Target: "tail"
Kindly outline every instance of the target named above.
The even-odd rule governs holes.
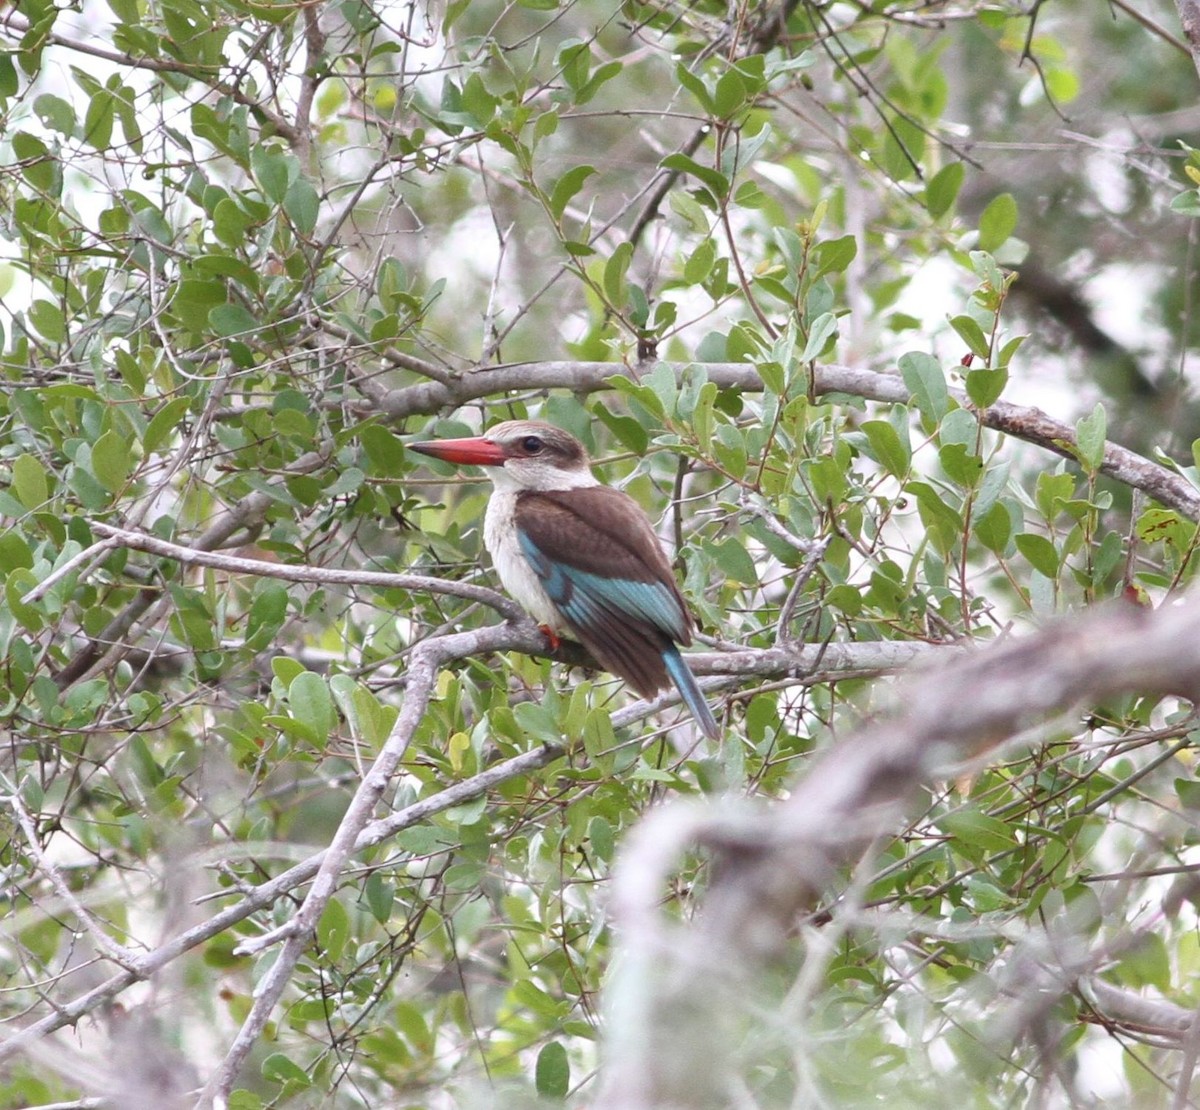
[[[670,643],[663,647],[663,658],[668,674],[679,691],[685,703],[703,732],[711,739],[719,739],[721,730],[692,672],[675,644]]]

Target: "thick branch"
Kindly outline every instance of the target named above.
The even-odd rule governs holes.
[[[629,370],[614,363],[560,361],[509,365],[474,371],[446,381],[427,381],[390,391],[371,391],[372,407],[394,420],[436,412],[507,391],[563,388],[584,393],[609,389],[609,379]],[[1194,520],[1200,520],[1200,494],[1184,477],[1127,449],[1110,443],[1106,447],[1101,471]],[[1073,459],[1074,430],[1037,409],[1000,402],[980,414],[984,425],[1027,441],[1068,459]],[[906,404],[912,399],[900,376],[836,365],[816,368],[813,385],[818,394],[845,393],[885,403]],[[134,624],[149,612],[156,618],[164,604],[151,608],[160,595],[144,590],[98,637],[79,651],[55,679],[60,688],[67,688],[94,668],[108,644],[113,652],[123,651],[122,641]],[[256,490],[221,515],[191,546],[196,549],[212,550],[221,546],[240,530],[258,525],[271,503],[268,494]],[[759,391],[763,385],[755,369],[747,364],[703,364],[710,379],[723,388]],[[289,474],[309,473],[326,462],[323,452],[309,452],[289,468]],[[951,391],[961,405],[967,403],[961,392]],[[682,374],[686,364],[675,364],[676,373]]]
[[[567,640],[549,652],[545,638],[515,602],[487,587],[429,576],[328,568],[271,562],[195,549],[166,541],[142,532],[118,528],[99,521],[89,521],[89,526],[111,543],[193,565],[205,566],[229,572],[325,585],[370,586],[460,597],[486,605],[508,620],[502,642],[493,650],[512,650],[553,658],[566,664],[600,669],[581,646]],[[696,674],[769,678],[810,675],[819,668],[822,673],[842,676],[876,674],[904,666],[918,656],[939,646],[917,642],[883,641],[857,644],[839,643],[808,645],[788,643],[772,648],[745,648],[737,651],[688,654],[689,663]],[[27,602],[53,580],[49,578],[27,596]],[[672,705],[677,699],[673,694],[659,701]]]
[[[766,815],[675,806],[650,815],[628,843],[615,880],[614,906],[629,948],[614,994],[625,1006],[612,1029],[606,1097],[597,1105],[624,1110],[670,1106],[730,1106],[726,1050],[737,1039],[726,1026],[751,999],[747,989],[792,936],[796,921],[844,867],[899,824],[917,789],[1073,707],[1129,692],[1194,697],[1200,692],[1200,601],[1189,599],[1152,611],[1120,603],[1051,625],[1035,635],[970,653],[897,689],[897,711],[869,724],[816,760],[785,802]],[[713,884],[697,925],[670,927],[658,911],[661,892],[682,851],[704,843],[717,856]]]
[[[427,382],[398,388],[381,395],[377,404],[392,420],[447,409],[506,392],[562,388],[585,394],[607,389],[611,378],[632,372],[613,363],[552,361],[508,365],[470,372],[449,383]],[[1192,520],[1200,520],[1200,493],[1180,475],[1128,449],[1111,443],[1106,446],[1101,472],[1144,493]],[[1060,456],[1074,460],[1075,429],[1035,408],[1000,402],[979,414],[983,425],[1031,443]],[[908,404],[912,398],[900,376],[837,365],[818,366],[813,377],[816,394],[843,393],[885,403]],[[736,363],[699,364],[717,386],[753,392],[762,390],[762,382],[752,365]],[[961,391],[950,390],[959,404],[968,408],[968,401]],[[688,364],[673,364],[681,376]]]
[[[1181,24],[1193,62],[1200,75],[1200,0],[1175,0]]]

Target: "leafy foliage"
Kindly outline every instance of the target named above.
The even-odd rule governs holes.
[[[280,568],[410,572],[480,584],[482,486],[406,454],[407,435],[464,434],[496,418],[535,415],[573,430],[673,541],[681,581],[705,631],[752,660],[714,695],[729,728],[723,744],[699,743],[672,713],[632,707],[614,680],[519,653],[470,652],[441,670],[385,801],[413,822],[353,857],[229,1105],[586,1103],[593,1097],[603,989],[618,945],[605,912],[610,869],[643,813],[669,798],[784,797],[811,754],[888,702],[878,664],[805,672],[764,663],[779,646],[979,643],[1121,594],[1162,605],[1195,577],[1196,520],[1111,478],[1110,440],[1161,447],[1154,466],[1197,483],[1194,417],[1184,406],[1165,433],[1159,413],[1179,393],[1174,374],[1081,317],[1080,271],[1118,282],[1146,270],[1135,307],[1168,350],[1186,351],[1195,322],[1179,305],[1196,215],[1196,153],[1160,135],[1126,158],[1123,119],[1158,119],[1194,86],[1189,60],[1133,20],[1062,7],[770,6],[516,3],[430,6],[113,0],[76,10],[29,0],[3,24],[0,317],[0,533],[5,939],[0,948],[9,1051],[0,1102],[20,1106],[102,1093],[173,1106],[212,1079],[273,961],[233,949],[292,917],[308,876],[254,903],[254,892],[329,845],[357,786],[399,725],[415,646],[449,631],[494,625],[494,612],[454,592],[230,570],[134,549],[104,529],[117,524],[199,552],[238,553]],[[1020,969],[1039,945],[1076,944],[1080,969],[1190,1006],[1198,952],[1188,871],[1197,804],[1191,704],[1135,695],[1058,724],[1045,744],[930,791],[910,823],[855,872],[864,913],[841,915],[833,888],[781,974],[778,1010],[756,1016],[740,1061],[746,1099],[769,1105],[943,1099],[988,1106],[1048,1091],[1156,1106],[1174,1080],[1172,1051],[1068,992],[1047,1012],[1021,1011]],[[1060,383],[1067,438],[999,435],[986,412]],[[679,864],[665,910],[689,918],[710,876],[700,853]],[[1096,141],[1039,153],[1040,138],[1080,101]],[[73,1047],[51,1065],[19,1030],[79,1023]],[[522,756],[531,761],[451,804],[448,789]],[[1084,38],[1126,67],[1121,75],[1085,68]],[[1095,356],[1084,382],[1054,357],[1065,349]],[[828,388],[819,370],[844,363],[863,374]],[[879,401],[872,380],[904,387],[904,400]]]

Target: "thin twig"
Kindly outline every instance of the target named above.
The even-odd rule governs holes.
[[[25,595],[22,599],[22,604],[29,605],[46,595],[56,584],[83,564],[94,560],[96,564],[104,559],[108,553],[120,546],[112,537],[91,544],[52,572]]]
[[[141,977],[143,973],[141,967],[143,954],[123,946],[108,935],[95,918],[79,901],[67,885],[57,868],[43,852],[33,819],[20,796],[19,789],[1,778],[10,793],[0,796],[0,803],[11,808],[24,835],[30,853],[58,896],[93,938],[100,950],[133,975]]]
[[[317,924],[336,889],[341,871],[355,850],[357,842],[369,822],[428,707],[443,657],[442,646],[456,637],[452,636],[420,643],[410,659],[407,685],[401,712],[377,760],[359,786],[326,851],[312,885],[297,913],[278,929],[238,945],[234,954],[252,955],[283,939],[283,948],[256,988],[252,1007],[221,1064],[207,1083],[198,1105],[205,1106],[211,1101],[224,1106],[245,1060],[263,1032],[315,930]]]
[[[142,977],[148,977],[199,945],[234,926],[310,880],[317,873],[325,857],[323,850],[256,888],[242,900],[140,957],[138,975],[127,969],[75,999],[55,1005],[53,1012],[0,1043],[0,1060],[10,1058],[35,1041],[77,1021],[117,996]],[[354,851],[361,852],[445,810],[471,800],[508,781],[544,766],[564,754],[561,746],[544,745],[532,751],[523,753],[393,814],[371,822],[360,835]]]
[[[144,533],[115,527],[99,521],[90,521],[89,526],[120,545],[158,555],[191,565],[200,565],[237,574],[245,574],[325,585],[356,585],[444,594],[463,598],[484,604],[511,620],[524,620],[524,613],[519,605],[493,590],[472,584],[428,576],[327,568],[305,565],[283,564],[235,556],[178,545]]]

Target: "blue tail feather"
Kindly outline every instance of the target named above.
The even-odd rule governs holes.
[[[673,643],[663,649],[663,658],[669,675],[679,691],[685,703],[705,735],[712,739],[718,739],[721,734],[720,728],[707,702],[683,656]]]

